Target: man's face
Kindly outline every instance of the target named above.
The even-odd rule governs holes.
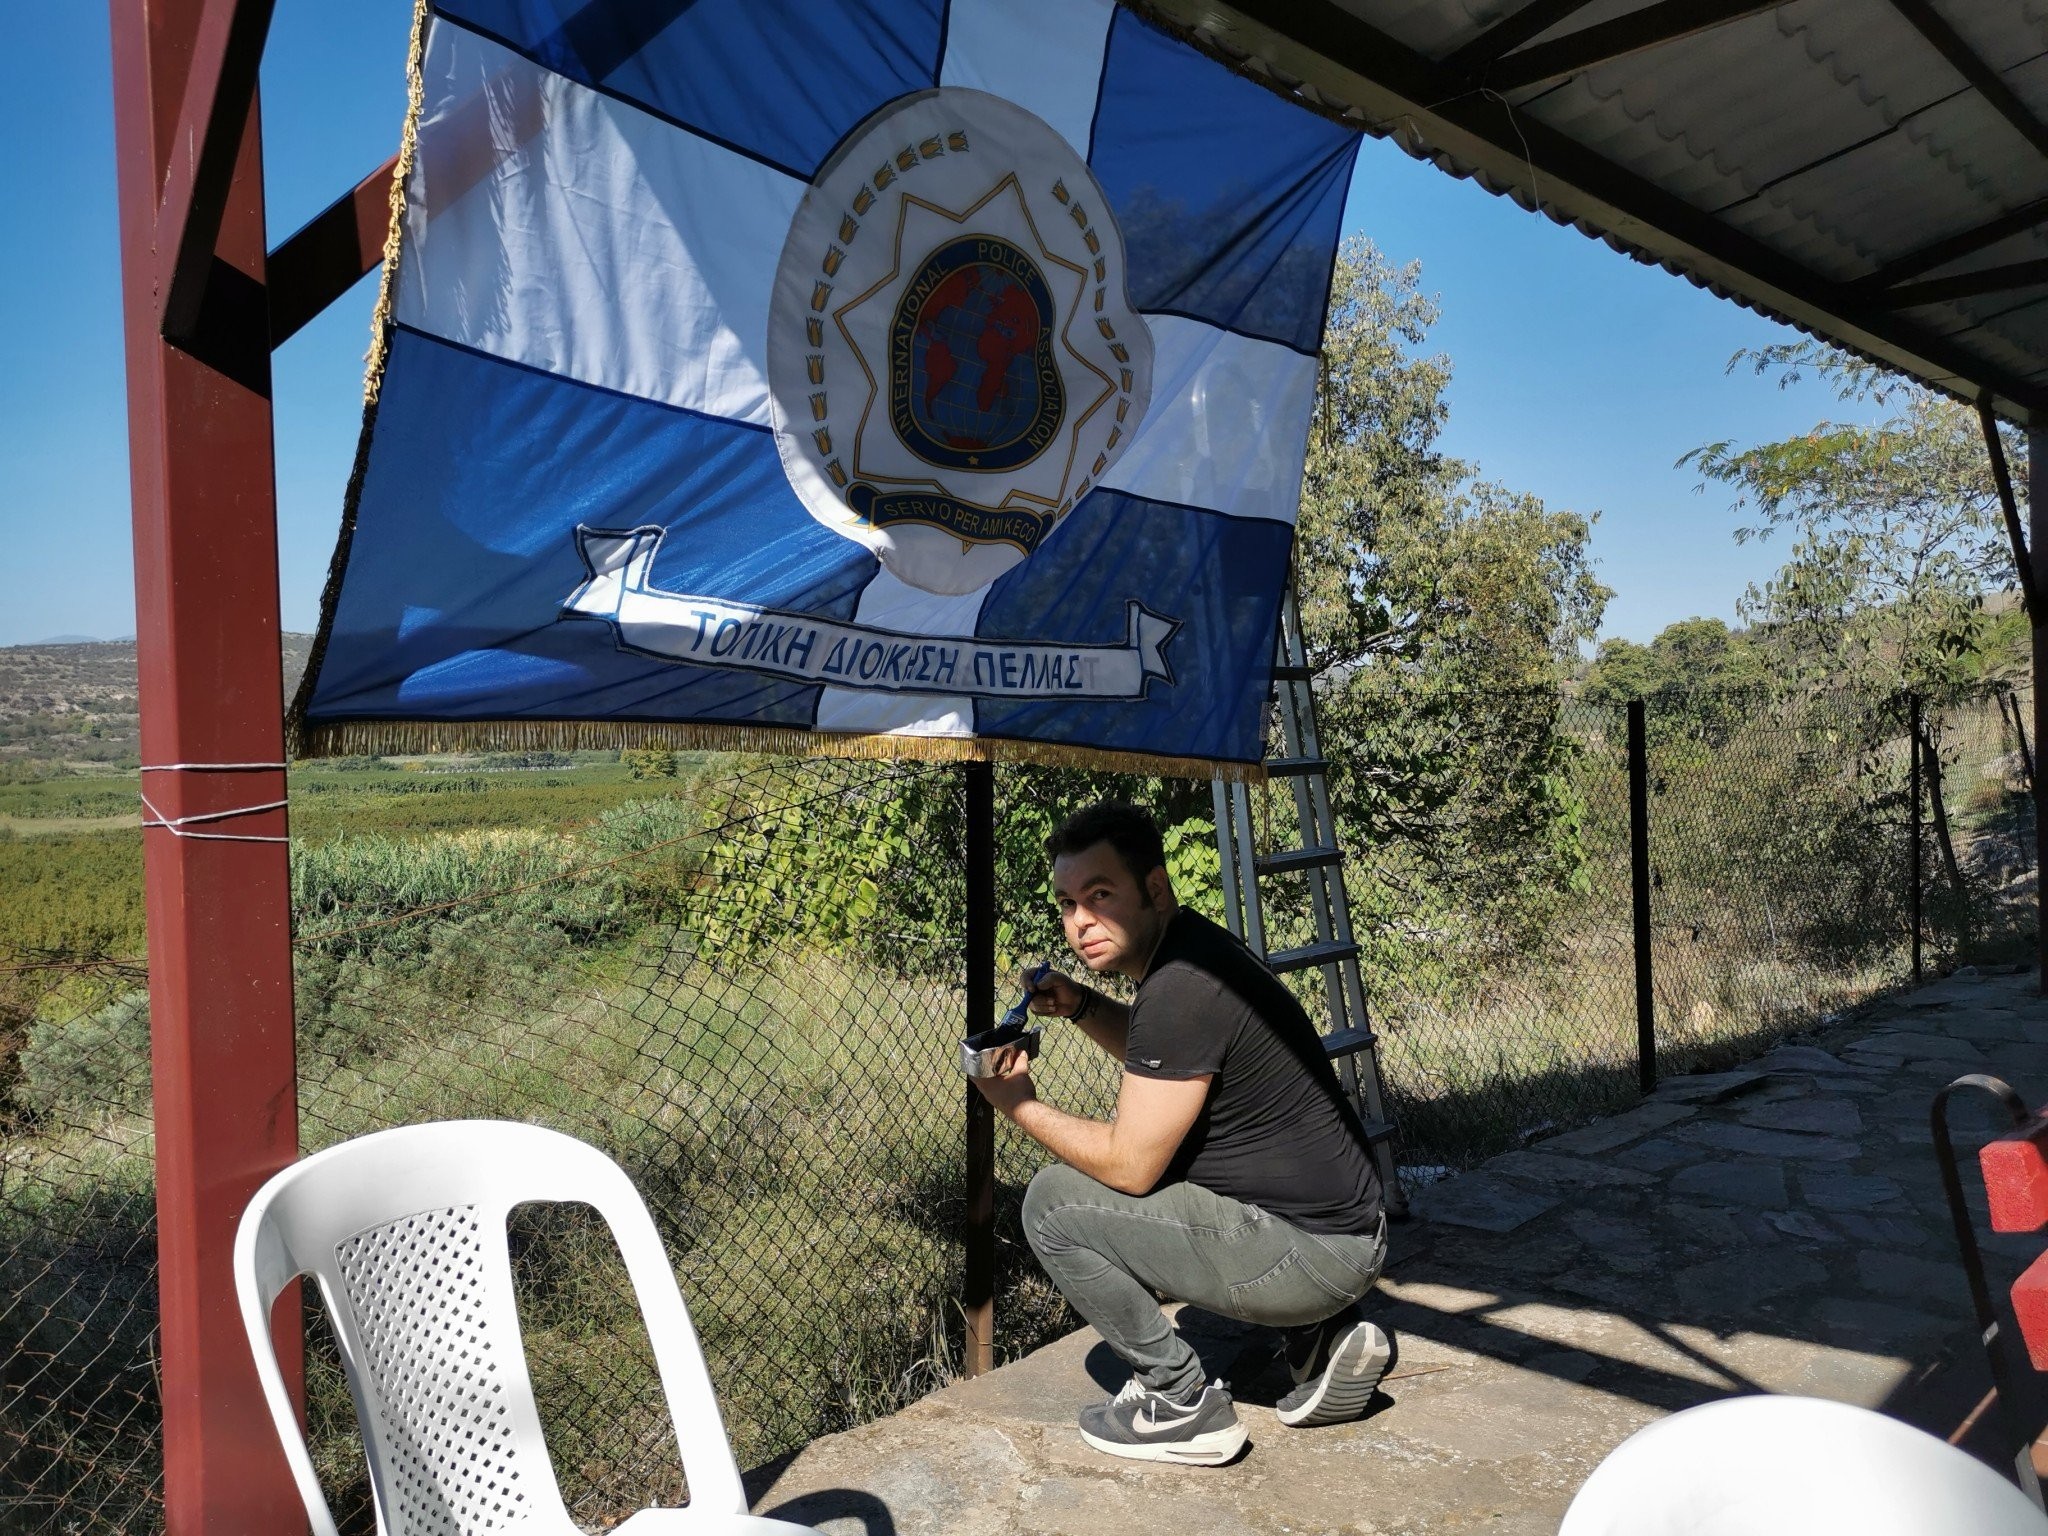
[[[1078,852],[1060,856],[1053,863],[1053,892],[1061,913],[1064,935],[1075,953],[1092,972],[1129,974],[1148,963],[1171,911],[1165,870],[1157,868],[1142,885],[1107,841]]]

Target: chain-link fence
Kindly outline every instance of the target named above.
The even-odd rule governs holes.
[[[754,1465],[914,1399],[957,1372],[962,1347],[963,1087],[954,1063],[965,1000],[964,804],[959,772],[943,767],[708,757],[576,828],[335,836],[294,849],[301,1138],[308,1151],[388,1125],[474,1115],[540,1121],[595,1143],[623,1163],[653,1210],[704,1343],[740,1462]],[[1366,984],[1406,1165],[1455,1165],[1625,1104],[1634,1092],[1636,1019],[1626,712],[1557,699],[1462,700],[1353,732],[1333,776]],[[27,958],[0,972],[4,1139],[0,1144],[0,1529],[145,1531],[160,1523],[147,998],[140,967]],[[1910,753],[1905,705],[1668,700],[1646,706],[1655,1013],[1666,1071],[1727,1059],[1906,977],[1911,963]],[[595,1530],[678,1490],[677,1465],[644,1339],[609,1238],[579,1207],[528,1207],[510,1233],[527,1345],[558,1476],[577,1520]],[[1930,965],[2013,955],[2031,943],[2030,772],[2010,702],[1986,693],[1925,711],[1924,925]],[[1035,768],[997,770],[998,951],[1004,967],[1062,952],[1040,845],[1061,814],[1108,793],[1148,803],[1166,828],[1170,871],[1191,905],[1221,912],[1208,785]],[[1074,1323],[1021,1242],[1017,1205],[1042,1152],[1004,1127],[997,1155],[997,1359],[1014,1358]],[[324,1324],[309,1307],[309,1425],[343,1528],[367,1531],[371,1516],[352,1410]],[[1037,1073],[1049,1098],[1087,1114],[1108,1111],[1116,1068],[1075,1032],[1052,1029]],[[1306,936],[1306,892],[1275,880],[1262,893],[1274,946]],[[1262,845],[1291,846],[1292,796],[1279,788],[1254,794]],[[1445,748],[1520,732],[1541,749],[1500,752],[1498,775]],[[1320,1008],[1314,971],[1293,978]]]

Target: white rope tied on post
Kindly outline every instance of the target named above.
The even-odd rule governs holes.
[[[269,843],[289,843],[288,835],[193,831],[192,826],[229,820],[287,807],[288,801],[283,799],[209,812],[167,818],[143,792],[139,797],[144,813],[142,824],[144,828],[161,828],[178,837],[199,840]],[[176,771],[195,772],[236,772],[283,771],[287,765],[282,762],[238,763],[190,762],[140,766],[140,773]]]

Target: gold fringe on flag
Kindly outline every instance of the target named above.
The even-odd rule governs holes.
[[[365,407],[373,407],[378,399],[388,349],[408,183],[415,162],[424,97],[423,61],[430,0],[417,0],[407,59],[407,110],[389,198],[390,216],[383,251],[379,291],[371,322],[372,337],[367,359],[364,393]]]
[[[297,692],[286,714],[287,746],[304,736],[304,720],[323,661],[356,526],[391,335],[407,185],[415,163],[424,97],[424,52],[431,0],[416,0],[407,60],[407,109],[389,197],[390,216],[384,245],[378,297],[371,317],[371,341],[366,357],[363,420],[345,494],[341,524],[322,593],[318,627]]]
[[[1160,776],[1262,783],[1267,775],[1263,764],[1164,756],[1004,738],[842,734],[791,727],[739,724],[537,720],[439,722],[421,721],[357,720],[299,727],[289,747],[294,758],[475,752],[661,749],[940,762],[1006,762]]]

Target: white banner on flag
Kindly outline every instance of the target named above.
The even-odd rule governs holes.
[[[1109,645],[1015,642],[989,637],[924,637],[713,597],[667,592],[652,585],[651,566],[667,530],[656,527],[611,531],[578,527],[576,539],[591,575],[564,600],[562,615],[612,622],[622,648],[670,661],[748,671],[841,688],[1010,699],[1143,699],[1152,680],[1174,681],[1163,651],[1182,624],[1129,600],[1125,642]]]

